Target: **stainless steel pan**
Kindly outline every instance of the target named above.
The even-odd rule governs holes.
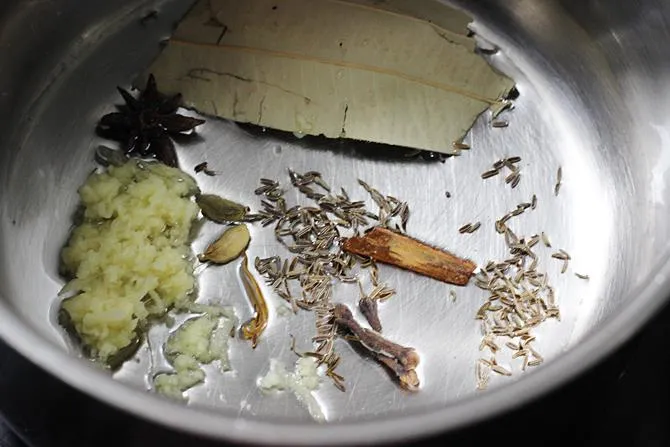
[[[539,210],[518,223],[524,233],[544,231],[573,257],[572,268],[592,278],[583,282],[544,260],[557,289],[564,318],[537,331],[546,363],[532,371],[494,380],[490,390],[475,391],[474,368],[480,336],[473,315],[485,296],[476,287],[459,291],[456,303],[447,300],[448,287],[386,268],[381,272],[399,291],[383,310],[391,337],[417,347],[425,359],[421,372],[425,388],[416,396],[400,392],[381,369],[344,348],[347,358],[343,371],[350,386],[346,395],[325,387],[319,394],[331,423],[316,425],[290,396],[263,398],[254,385],[270,357],[290,358],[286,332],[307,340],[309,323],[305,318],[275,319],[264,342],[253,354],[241,341],[230,348],[236,374],[212,379],[193,392],[190,406],[169,402],[145,391],[146,355],[141,354],[112,377],[71,352],[55,322],[56,295],[63,281],[57,274],[58,252],[68,231],[77,200],[76,189],[93,167],[92,150],[99,142],[92,131],[97,120],[116,100],[114,86],[129,83],[159,52],[159,43],[190,4],[179,0],[82,2],[73,0],[3,0],[0,11],[0,335],[19,352],[63,380],[107,402],[163,424],[215,438],[274,443],[337,443],[399,440],[462,426],[525,403],[588,368],[627,339],[664,303],[670,287],[669,242],[670,95],[669,68],[670,3],[659,0],[615,2],[607,0],[483,0],[457,3],[474,15],[476,32],[501,48],[491,62],[516,79],[521,93],[506,129],[491,129],[485,118],[477,122],[470,135],[473,150],[444,164],[373,158],[353,144],[286,140],[267,134],[252,134],[228,122],[210,120],[203,129],[204,143],[181,151],[185,169],[204,159],[224,170],[224,175],[204,180],[205,188],[231,191],[241,200],[255,203],[252,193],[259,176],[285,179],[286,168],[320,170],[329,181],[354,189],[357,176],[411,203],[413,234],[470,255],[479,263],[503,253],[491,221],[536,193]],[[525,178],[514,191],[479,177],[489,164],[504,155],[522,155]],[[239,292],[204,274],[202,294],[235,305],[242,317],[250,312]],[[473,220],[488,222],[488,229],[464,238],[454,229]],[[265,252],[273,237],[257,230],[251,256]],[[564,183],[559,197],[552,196],[557,166],[563,166]],[[152,9],[160,11],[155,19],[141,24],[138,19]]]

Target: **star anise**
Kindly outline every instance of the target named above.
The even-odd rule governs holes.
[[[124,100],[125,104],[118,107],[118,111],[103,116],[98,123],[98,132],[104,137],[121,142],[122,148],[127,155],[138,155],[142,157],[154,157],[168,166],[178,167],[178,162],[175,148],[172,137],[190,133],[197,126],[206,122],[200,119],[184,116],[177,113],[181,100],[181,94],[170,96],[163,94],[158,91],[154,76],[150,75],[145,88],[137,98],[121,87],[116,87]]]

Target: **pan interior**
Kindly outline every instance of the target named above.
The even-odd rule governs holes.
[[[632,103],[620,87],[635,77],[612,69],[610,59],[617,55],[606,51],[612,37],[582,27],[573,15],[595,14],[599,11],[572,10],[555,2],[520,1],[472,5],[477,33],[502,48],[490,61],[517,81],[520,94],[514,109],[502,115],[510,127],[492,129],[488,113],[480,117],[467,138],[472,149],[443,163],[384,156],[385,148],[357,142],[301,139],[210,118],[201,129],[202,143],[180,148],[181,167],[188,172],[205,159],[221,175],[197,177],[201,188],[256,207],[260,204],[253,192],[261,177],[276,179],[290,189],[287,169],[319,171],[331,186],[345,188],[353,198],[367,199],[356,179],[362,179],[379,190],[410,203],[409,234],[472,259],[479,264],[507,257],[504,239],[494,230],[494,221],[536,194],[538,208],[513,219],[510,225],[518,235],[547,234],[554,248],[540,248],[539,270],[547,271],[561,310],[561,321],[549,321],[536,331],[536,348],[549,364],[580,343],[633,299],[629,290],[645,281],[666,250],[654,242],[665,232],[665,173],[668,163],[658,150],[662,123],[647,128],[652,143],[642,148],[633,144],[641,137],[630,108],[642,109],[642,99]],[[63,349],[70,349],[55,321],[56,296],[63,283],[57,272],[59,251],[67,236],[78,200],[76,189],[94,168],[93,149],[103,141],[92,133],[97,119],[119,101],[114,86],[129,83],[159,51],[158,43],[186,9],[183,1],[162,1],[156,19],[142,26],[137,20],[148,8],[144,3],[129,1],[113,12],[84,5],[73,16],[72,28],[53,44],[55,52],[40,63],[36,74],[23,81],[12,79],[23,95],[12,113],[2,110],[0,130],[5,136],[0,154],[1,248],[0,295],[13,312],[45,340]],[[397,290],[397,295],[382,305],[380,313],[388,338],[416,348],[421,355],[421,392],[411,395],[398,389],[381,366],[360,356],[345,341],[337,344],[344,356],[340,370],[349,388],[343,394],[326,382],[317,395],[330,421],[348,422],[449,406],[486,393],[475,390],[475,361],[488,353],[480,351],[480,325],[473,317],[488,295],[477,287],[456,288],[382,265],[379,277]],[[271,309],[272,322],[256,351],[237,338],[230,343],[233,373],[221,374],[211,367],[206,384],[189,392],[191,405],[212,408],[230,416],[273,418],[309,423],[311,418],[292,395],[265,396],[255,387],[259,376],[267,372],[270,357],[293,363],[289,334],[295,335],[298,349],[307,350],[313,329],[313,315],[280,316],[281,299],[264,287]],[[207,301],[233,305],[243,322],[252,314],[238,281],[237,263],[224,267],[203,270],[200,275],[200,297]],[[113,378],[139,390],[146,389],[151,356],[146,345]],[[514,190],[499,177],[483,181],[481,175],[496,159],[519,155],[522,179]],[[254,225],[249,258],[284,254],[271,229]],[[520,361],[509,361],[513,377],[492,377],[491,387],[523,386],[525,375],[542,373],[542,366],[522,374]],[[337,287],[336,299],[354,306],[359,294],[355,285]],[[221,229],[207,225],[193,248],[200,252]],[[562,263],[550,257],[560,247],[573,257],[566,274],[560,273]],[[482,228],[470,236],[457,233],[460,225],[481,220]],[[553,192],[559,166],[564,174],[559,196]],[[286,198],[290,205],[305,201],[291,189]],[[158,327],[149,337],[157,343],[166,333]],[[571,52],[560,36],[567,33],[573,36]],[[574,273],[589,274],[590,280],[578,279]],[[451,289],[457,293],[455,302],[448,296]],[[65,17],[54,21],[64,28]]]

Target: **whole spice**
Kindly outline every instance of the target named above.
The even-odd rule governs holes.
[[[460,258],[448,252],[435,248],[417,240],[384,228],[376,227],[363,236],[350,238],[345,240],[343,246],[344,251],[358,255],[369,257],[376,261],[389,264],[446,282],[458,285],[466,285],[477,266],[471,261]]]
[[[378,220],[380,226],[386,228],[395,228],[396,231],[405,232],[410,213],[408,203],[402,202],[396,198],[391,196],[385,196],[359,178],[358,183],[367,191],[371,198],[379,208],[378,214],[374,215],[374,220]]]
[[[408,369],[398,362],[395,358],[387,356],[383,354],[376,354],[374,357],[381,363],[385,365],[395,373],[398,378],[401,387],[410,391],[418,391],[420,385],[420,381],[416,372],[414,369]]]
[[[548,284],[548,277],[546,273],[538,269],[538,256],[533,250],[541,240],[549,248],[549,241],[544,232],[527,238],[517,236],[506,224],[510,217],[517,215],[532,207],[532,202],[519,204],[516,210],[499,219],[496,224],[496,231],[504,236],[511,257],[502,261],[489,261],[474,278],[475,285],[487,292],[487,298],[474,317],[481,321],[482,340],[479,350],[490,350],[492,355],[491,359],[480,358],[476,365],[477,389],[487,388],[490,373],[506,376],[512,375],[510,369],[497,364],[496,357],[498,352],[503,346],[510,350],[512,359],[519,358],[522,363],[522,369],[539,365],[544,360],[534,349],[531,343],[535,340],[534,329],[549,319],[560,319],[560,312],[555,301],[554,288]],[[551,256],[566,263],[570,257],[566,252],[560,250]]]
[[[372,329],[378,332],[382,332],[382,326],[378,314],[378,305],[376,300],[372,299],[368,296],[363,296],[359,301],[359,307],[362,313],[370,325]]]
[[[488,179],[500,174],[502,169],[506,168],[511,172],[505,176],[505,183],[510,184],[513,189],[519,184],[521,178],[520,169],[516,164],[521,161],[521,157],[517,156],[513,156],[497,160],[492,166],[492,169],[488,170],[481,174],[481,179]],[[506,127],[506,121],[504,126],[496,126],[494,121],[494,127]]]
[[[478,230],[481,226],[481,222],[476,222],[474,223],[469,223],[464,225],[458,229],[459,233],[463,234],[466,233],[473,233]]]
[[[203,254],[199,255],[198,259],[202,262],[210,262],[216,264],[225,264],[239,257],[244,252],[250,241],[250,234],[248,228],[243,223],[232,227],[224,231],[220,237],[207,248]]]
[[[261,198],[262,209],[256,214],[247,214],[245,221],[258,220],[264,226],[274,225],[274,235],[293,255],[285,260],[276,255],[264,259],[256,258],[254,263],[257,270],[280,297],[290,304],[295,313],[300,309],[314,313],[316,332],[312,339],[314,350],[304,353],[327,367],[326,374],[340,391],[345,391],[344,378],[336,372],[340,357],[335,348],[337,330],[332,312],[333,287],[335,282],[356,282],[361,269],[369,269],[371,283],[374,288],[368,295],[371,300],[382,301],[390,298],[396,291],[379,281],[377,266],[371,259],[350,255],[342,250],[343,234],[358,234],[360,228],[370,226],[370,220],[379,221],[381,215],[388,225],[395,219],[395,225],[406,225],[409,215],[409,208],[406,203],[390,196],[386,196],[367,184],[361,184],[379,208],[379,214],[374,214],[365,208],[365,201],[353,201],[347,191],[341,188],[337,192],[326,183],[319,172],[311,171],[300,173],[289,170],[291,185],[308,198],[315,202],[310,205],[287,205],[285,191],[276,180],[261,178],[259,187],[253,192]],[[301,291],[296,294],[294,285]]]
[[[343,304],[336,304],[331,312],[334,317],[334,321],[337,326],[350,332],[361,345],[375,358],[394,372],[397,376],[402,387],[411,391],[417,391],[420,384],[415,368],[419,365],[420,358],[417,352],[412,348],[405,347],[390,341],[384,338],[376,332],[362,327],[354,318],[349,308]]]
[[[119,107],[119,111],[110,113],[103,116],[98,123],[98,132],[104,137],[121,142],[123,151],[128,155],[137,154],[143,157],[153,156],[166,165],[176,167],[178,163],[175,147],[171,137],[177,135],[183,135],[192,131],[199,125],[204,123],[204,120],[181,115],[177,113],[181,100],[181,95],[167,96],[158,91],[154,76],[150,74],[145,88],[137,99],[126,90],[118,87],[118,90],[125,102],[124,106]]]
[[[263,332],[267,326],[269,317],[268,307],[261,290],[253,275],[248,268],[248,259],[245,253],[241,268],[241,275],[243,284],[246,292],[251,302],[255,312],[255,316],[241,326],[241,331],[243,338],[252,342],[252,348],[256,347],[258,342],[258,338]]]
[[[359,303],[359,309],[373,330],[380,332],[382,331],[382,327],[378,312],[378,301],[389,299],[395,292],[394,290],[384,285],[380,285],[377,278],[378,272],[376,264],[372,264],[370,272],[371,282],[375,286],[372,292],[368,296],[364,292],[361,282],[359,281],[360,296]]]
[[[199,173],[201,172],[209,176],[215,176],[217,173],[214,171],[209,169],[208,164],[209,163],[205,161],[205,162],[200,163],[194,167],[194,169],[195,173]]]
[[[430,21],[419,18],[408,5],[436,2],[404,1],[325,1],[302,0],[271,2],[266,0],[224,1],[200,0],[181,22],[162,54],[155,60],[150,70],[164,78],[166,89],[184,92],[189,105],[204,113],[257,126],[305,135],[322,135],[327,138],[347,138],[385,144],[373,149],[393,151],[390,145],[457,154],[459,148],[445,142],[460,141],[479,115],[490,107],[497,112],[510,104],[506,97],[514,83],[491,68],[482,56],[473,36],[468,35],[466,15],[443,4],[431,13]],[[328,48],[315,44],[310,36],[335,36],[347,29],[356,29],[356,40],[347,38],[339,40],[339,51],[328,56]],[[384,113],[376,114],[374,126],[365,125],[366,113],[385,101]],[[421,156],[437,161],[444,156],[424,151]],[[368,75],[375,77],[374,95],[370,95],[370,84],[365,81]],[[396,26],[404,33],[379,33]],[[421,133],[412,131],[415,122],[423,122]],[[309,10],[309,20],[295,20]],[[445,64],[432,64],[433,60],[450,61]],[[368,41],[376,45],[361,45],[356,43]],[[424,107],[425,104],[440,104],[440,107]],[[271,15],[256,13],[267,9]],[[412,54],[412,64],[404,56]],[[293,39],[289,36],[306,36],[302,39]],[[434,16],[448,17],[442,22]],[[406,36],[423,36],[417,40]]]
[[[243,221],[249,209],[248,207],[212,194],[200,194],[196,196],[196,202],[200,208],[204,216],[208,219],[218,223],[238,222]]]
[[[468,150],[471,148],[469,144],[465,143],[462,141],[456,141],[452,143],[452,147],[455,149],[460,150]]]

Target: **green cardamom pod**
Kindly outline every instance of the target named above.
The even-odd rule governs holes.
[[[217,264],[225,264],[239,257],[246,249],[250,241],[250,234],[246,225],[240,224],[229,228],[223,232],[221,236],[208,247],[203,254],[198,257],[201,262],[209,262]]]
[[[208,219],[218,223],[238,222],[243,220],[249,210],[248,207],[212,194],[201,194],[196,197],[196,202],[200,208],[204,216]]]

